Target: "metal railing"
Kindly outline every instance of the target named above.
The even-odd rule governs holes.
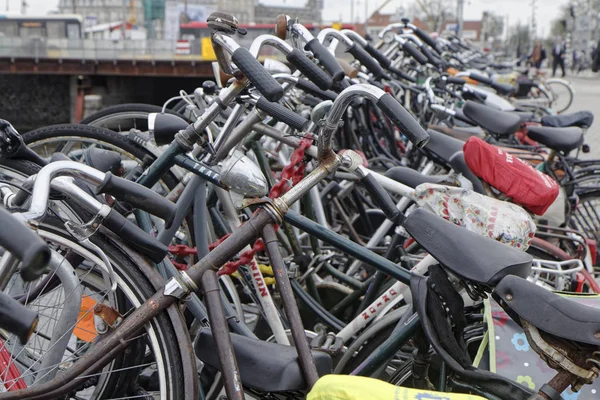
[[[87,39],[61,39],[0,37],[0,57],[9,58],[62,59],[95,60],[157,60],[190,59],[203,60],[199,43],[191,43],[190,54],[181,55],[176,53],[176,42],[171,40],[109,40]]]

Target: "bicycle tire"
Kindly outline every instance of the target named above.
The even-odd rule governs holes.
[[[162,113],[162,107],[154,105],[141,103],[129,103],[124,104],[109,106],[81,120],[79,124],[94,126],[112,130],[116,132],[127,132],[131,129],[138,129],[141,131],[148,131],[147,115],[151,113]],[[165,109],[165,113],[181,115],[169,109]]]
[[[133,157],[138,161],[142,160],[146,157],[150,157],[154,161],[156,156],[132,140],[125,136],[110,130],[94,126],[77,124],[60,124],[40,128],[27,132],[22,135],[25,144],[29,147],[35,150],[36,146],[36,142],[40,142],[39,146],[43,140],[52,139],[63,137],[67,138],[71,137],[75,138],[80,137],[94,140],[106,143],[116,148],[121,149]],[[178,181],[176,177],[169,171],[161,178],[168,188],[172,189],[177,185]]]
[[[191,356],[181,351],[176,332],[186,330],[185,322],[179,313],[169,313],[165,310],[149,322],[150,336],[155,341],[152,345],[142,337],[135,339],[128,349],[114,359],[109,366],[120,372],[100,371],[100,375],[104,375],[107,379],[95,381],[97,386],[102,383],[102,393],[92,393],[93,398],[109,398],[135,395],[131,391],[140,390],[138,374],[148,361],[147,348],[154,349],[154,357],[160,353],[158,365],[162,368],[158,371],[159,379],[166,386],[159,390],[161,398],[177,400],[185,398],[184,380],[186,376],[193,376],[196,372],[183,367],[192,363],[183,363],[182,358]],[[109,259],[118,278],[118,295],[126,297],[127,307],[137,307],[154,294],[156,289],[151,280],[131,258],[129,254],[113,243],[115,239],[110,239],[101,233],[96,233],[90,240],[102,249]],[[82,248],[63,227],[61,221],[54,217],[47,217],[39,224],[38,233],[48,241],[78,254]],[[74,391],[78,393],[90,389],[85,386]],[[88,272],[83,275],[89,280],[93,275]],[[141,366],[130,364],[141,361]],[[81,271],[80,264],[74,269]]]
[[[544,86],[550,91],[553,97],[555,96],[556,92],[552,87],[554,85],[564,87],[569,95],[568,101],[566,101],[564,106],[557,107],[556,103],[561,96],[557,96],[552,99],[552,108],[555,112],[559,114],[564,112],[569,109],[573,102],[574,94],[572,87],[566,82],[559,79],[549,79],[544,82]]]
[[[590,191],[579,193],[579,200],[576,209],[572,211],[569,220],[568,225],[571,226],[580,231],[587,237],[596,241],[598,247],[600,244],[600,215],[597,211],[597,208],[600,204],[600,190],[590,190]]]

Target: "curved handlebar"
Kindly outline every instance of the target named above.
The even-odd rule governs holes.
[[[357,84],[349,87],[342,91],[337,97],[324,121],[320,136],[318,145],[319,159],[325,157],[330,150],[333,133],[337,130],[339,122],[349,104],[357,97],[365,97],[377,104],[390,120],[400,129],[401,133],[408,137],[416,146],[421,147],[425,145],[429,140],[429,136],[419,124],[408,112],[408,111],[389,94],[382,90],[372,85],[366,84]]]

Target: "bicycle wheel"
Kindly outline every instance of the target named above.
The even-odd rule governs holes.
[[[35,151],[43,158],[48,159],[57,151],[67,155],[75,161],[84,161],[84,152],[89,146],[118,152],[121,156],[125,167],[131,168],[140,164],[147,156],[151,160],[157,159],[155,155],[143,147],[127,137],[106,129],[93,126],[73,124],[61,124],[41,128],[30,131],[22,135],[24,141],[31,149]],[[170,189],[174,188],[179,181],[171,171],[162,176],[162,182]]]
[[[54,270],[32,282],[24,283],[16,273],[4,291],[40,314],[40,321],[32,337],[26,345],[21,346],[13,336],[0,331],[0,338],[3,342],[0,353],[10,363],[5,363],[0,373],[0,381],[8,391],[25,386],[33,386],[47,379],[48,375],[71,368],[101,334],[97,320],[97,307],[115,312],[124,317],[140,305],[155,292],[150,281],[125,253],[99,233],[91,239],[107,255],[115,274],[118,290],[111,292],[106,281],[106,272],[102,260],[95,254],[75,241],[63,227],[60,220],[52,217],[46,219],[40,224],[38,232],[49,244],[63,263],[69,262],[76,274],[77,291],[60,279],[60,275]],[[99,372],[88,376],[81,376],[81,385],[67,397],[79,399],[124,398],[137,397],[171,399],[184,399],[183,377],[195,371],[184,371],[183,357],[190,355],[181,353],[175,329],[186,329],[181,317],[175,319],[164,311],[150,322],[131,342],[128,348]],[[74,302],[80,303],[76,324],[65,326],[61,318],[63,312],[67,312]],[[51,339],[69,335],[69,341],[64,348],[56,349],[57,343]],[[57,362],[48,364],[45,359],[55,355],[57,350],[62,353]]]
[[[117,132],[127,132],[131,129],[136,129],[144,132],[148,130],[148,114],[153,113],[162,113],[162,107],[150,104],[134,103],[125,104],[110,106],[99,111],[81,120],[78,124],[83,124],[108,129]],[[166,108],[165,113],[178,114]]]
[[[569,83],[563,80],[557,79],[549,79],[544,82],[544,86],[549,90],[552,96],[552,102],[551,106],[552,110],[559,114],[567,110],[571,105],[573,101],[574,93],[572,88]]]
[[[569,225],[580,231],[587,237],[596,241],[598,247],[600,243],[600,189],[579,194],[579,201],[575,209],[571,214]]]

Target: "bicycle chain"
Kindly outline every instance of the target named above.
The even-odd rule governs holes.
[[[307,135],[301,139],[298,146],[293,152],[290,158],[290,163],[282,169],[277,183],[273,185],[268,195],[269,198],[273,199],[279,197],[304,178],[305,166],[304,160],[305,152],[313,143],[312,135]],[[237,271],[240,266],[253,263],[255,254],[265,250],[265,243],[260,239],[256,240],[251,249],[241,253],[237,261],[228,261],[218,272],[218,275],[230,275]],[[178,255],[184,255],[197,254],[196,249],[190,249],[188,246],[178,245],[169,247],[170,253]],[[208,246],[211,251],[226,240],[232,234],[228,234]],[[180,269],[185,265],[180,263],[173,264]]]

